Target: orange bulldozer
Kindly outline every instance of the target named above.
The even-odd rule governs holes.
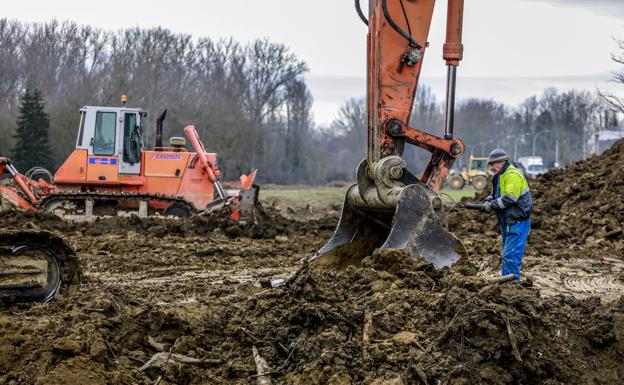
[[[188,151],[185,138],[171,138],[169,147],[162,147],[162,127],[166,109],[157,120],[155,148],[144,150],[142,122],[147,114],[138,108],[127,108],[122,96],[122,107],[102,107],[86,106],[82,107],[76,147],[48,184],[44,179],[32,180],[30,171],[24,175],[17,171],[10,159],[0,157],[0,176],[8,173],[12,180],[0,184],[0,200],[23,209],[51,212],[67,218],[92,220],[95,216],[134,211],[141,217],[156,214],[181,217],[210,214],[228,216],[241,224],[255,222],[259,187],[254,184],[256,170],[240,177],[240,190],[224,190],[216,163],[216,154],[207,152],[194,127],[188,125],[184,131],[194,151]],[[16,230],[0,228],[0,304],[31,301],[48,302],[60,294],[69,293],[79,286],[81,270],[75,251],[63,239],[48,231],[30,230]]]
[[[188,151],[186,138],[172,137],[168,148],[162,146],[162,130],[166,109],[158,118],[156,126],[156,143],[153,149],[144,150],[142,122],[147,114],[141,109],[126,107],[126,98],[122,95],[122,107],[104,107],[86,106],[80,109],[80,122],[75,148],[55,174],[51,184],[42,179],[36,181],[19,173],[8,158],[1,158],[0,175],[7,171],[13,180],[11,184],[0,185],[0,196],[14,205],[26,209],[47,211],[70,219],[91,219],[95,216],[116,214],[133,211],[141,217],[157,214],[180,217],[223,213],[242,224],[253,223],[256,219],[256,211],[259,188],[254,182],[256,170],[240,177],[240,190],[225,190],[220,179],[220,172],[216,165],[216,154],[207,152],[194,127],[189,125],[183,129],[194,151]]]

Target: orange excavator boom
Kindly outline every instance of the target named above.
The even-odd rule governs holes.
[[[343,265],[357,262],[377,248],[394,248],[406,250],[414,258],[421,256],[438,267],[448,266],[458,260],[465,250],[459,241],[442,227],[443,209],[441,200],[437,193],[442,189],[453,163],[465,150],[461,140],[453,137],[456,69],[463,56],[462,34],[463,0],[448,0],[447,33],[443,57],[447,65],[447,94],[444,135],[437,136],[409,126],[416,91],[427,46],[435,0],[369,0],[369,16],[365,17],[358,0],[355,7],[360,17],[368,26],[367,49],[367,89],[368,141],[366,157],[360,164],[356,172],[357,183],[349,188],[346,195],[340,221],[333,237],[312,259],[321,264]],[[419,177],[409,171],[402,156],[406,143],[431,151],[431,158]]]
[[[406,142],[432,152],[431,160],[422,174],[421,180],[436,192],[440,191],[454,160],[463,153],[463,143],[458,139],[453,139],[456,69],[463,56],[462,34],[463,0],[448,0],[447,37],[444,46],[444,59],[448,67],[447,96],[444,137],[438,137],[409,126],[410,119],[416,91],[427,46],[427,40],[434,8],[435,0],[404,1],[400,0],[379,0],[371,2],[371,17],[369,22],[368,47],[368,99],[369,135],[367,158],[371,171],[380,159],[393,155],[401,156]]]

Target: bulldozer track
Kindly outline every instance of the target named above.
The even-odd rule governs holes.
[[[0,249],[4,249],[10,253],[20,248],[29,248],[42,251],[52,260],[59,265],[60,273],[60,279],[59,286],[46,293],[37,292],[30,289],[8,290],[0,290],[0,296],[5,301],[37,301],[46,302],[52,299],[58,294],[64,295],[72,293],[79,287],[82,273],[82,270],[75,252],[62,238],[48,231],[40,230],[0,230]]]
[[[92,199],[96,202],[101,201],[117,200],[134,201],[138,202],[143,201],[155,201],[166,202],[170,204],[177,203],[186,206],[192,214],[198,211],[187,201],[182,198],[176,196],[160,194],[138,193],[106,192],[61,192],[48,195],[43,198],[40,207],[43,211],[50,212],[53,203],[64,201],[83,202],[87,199]]]

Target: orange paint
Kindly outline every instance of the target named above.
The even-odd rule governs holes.
[[[83,181],[87,179],[87,150],[79,149],[75,149],[57,171],[54,177],[54,181],[57,183],[61,183],[71,181]]]
[[[396,155],[401,156],[406,142],[432,152],[430,163],[422,173],[421,180],[437,193],[441,188],[455,159],[463,153],[464,146],[461,140],[438,137],[413,128],[408,127],[425,53],[434,8],[436,0],[423,0],[413,1],[371,0],[368,39],[367,43],[368,69],[367,87],[368,135],[367,157],[369,178],[373,178],[372,171],[379,160],[386,157]],[[463,57],[462,30],[464,0],[448,0],[447,31],[443,57],[447,65],[457,66]],[[387,15],[384,11],[384,2],[387,6]],[[409,41],[400,31],[409,37]]]
[[[9,187],[0,186],[0,195],[9,202],[14,205],[23,209],[32,210],[36,210],[35,206],[34,206],[20,195],[17,191]]]
[[[204,152],[200,156],[195,152],[184,150],[166,148],[161,151],[141,151],[141,170],[139,175],[129,175],[119,174],[119,159],[115,156],[88,156],[86,150],[76,149],[64,163],[55,175],[54,182],[59,191],[99,191],[158,194],[179,197],[189,202],[198,211],[205,209],[206,205],[215,199],[214,184],[211,180],[220,174],[216,166],[216,154]],[[193,127],[189,126],[185,130],[194,147],[204,148]],[[154,200],[149,203],[150,207],[162,209],[169,204]],[[255,177],[255,170],[249,177],[245,176],[251,183]]]

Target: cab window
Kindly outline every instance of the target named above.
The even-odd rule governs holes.
[[[477,169],[481,171],[486,171],[487,167],[487,160],[474,160],[473,167],[475,169]]]
[[[141,132],[139,125],[137,123],[137,115],[134,113],[125,113],[124,120],[124,139],[123,162],[132,164],[139,163],[140,159],[142,143]]]
[[[95,155],[114,155],[115,151],[116,129],[116,112],[97,112],[96,117],[94,142],[93,151]]]
[[[83,145],[83,140],[85,124],[86,112],[81,110],[80,115],[80,119],[79,132],[76,146],[79,147]]]

